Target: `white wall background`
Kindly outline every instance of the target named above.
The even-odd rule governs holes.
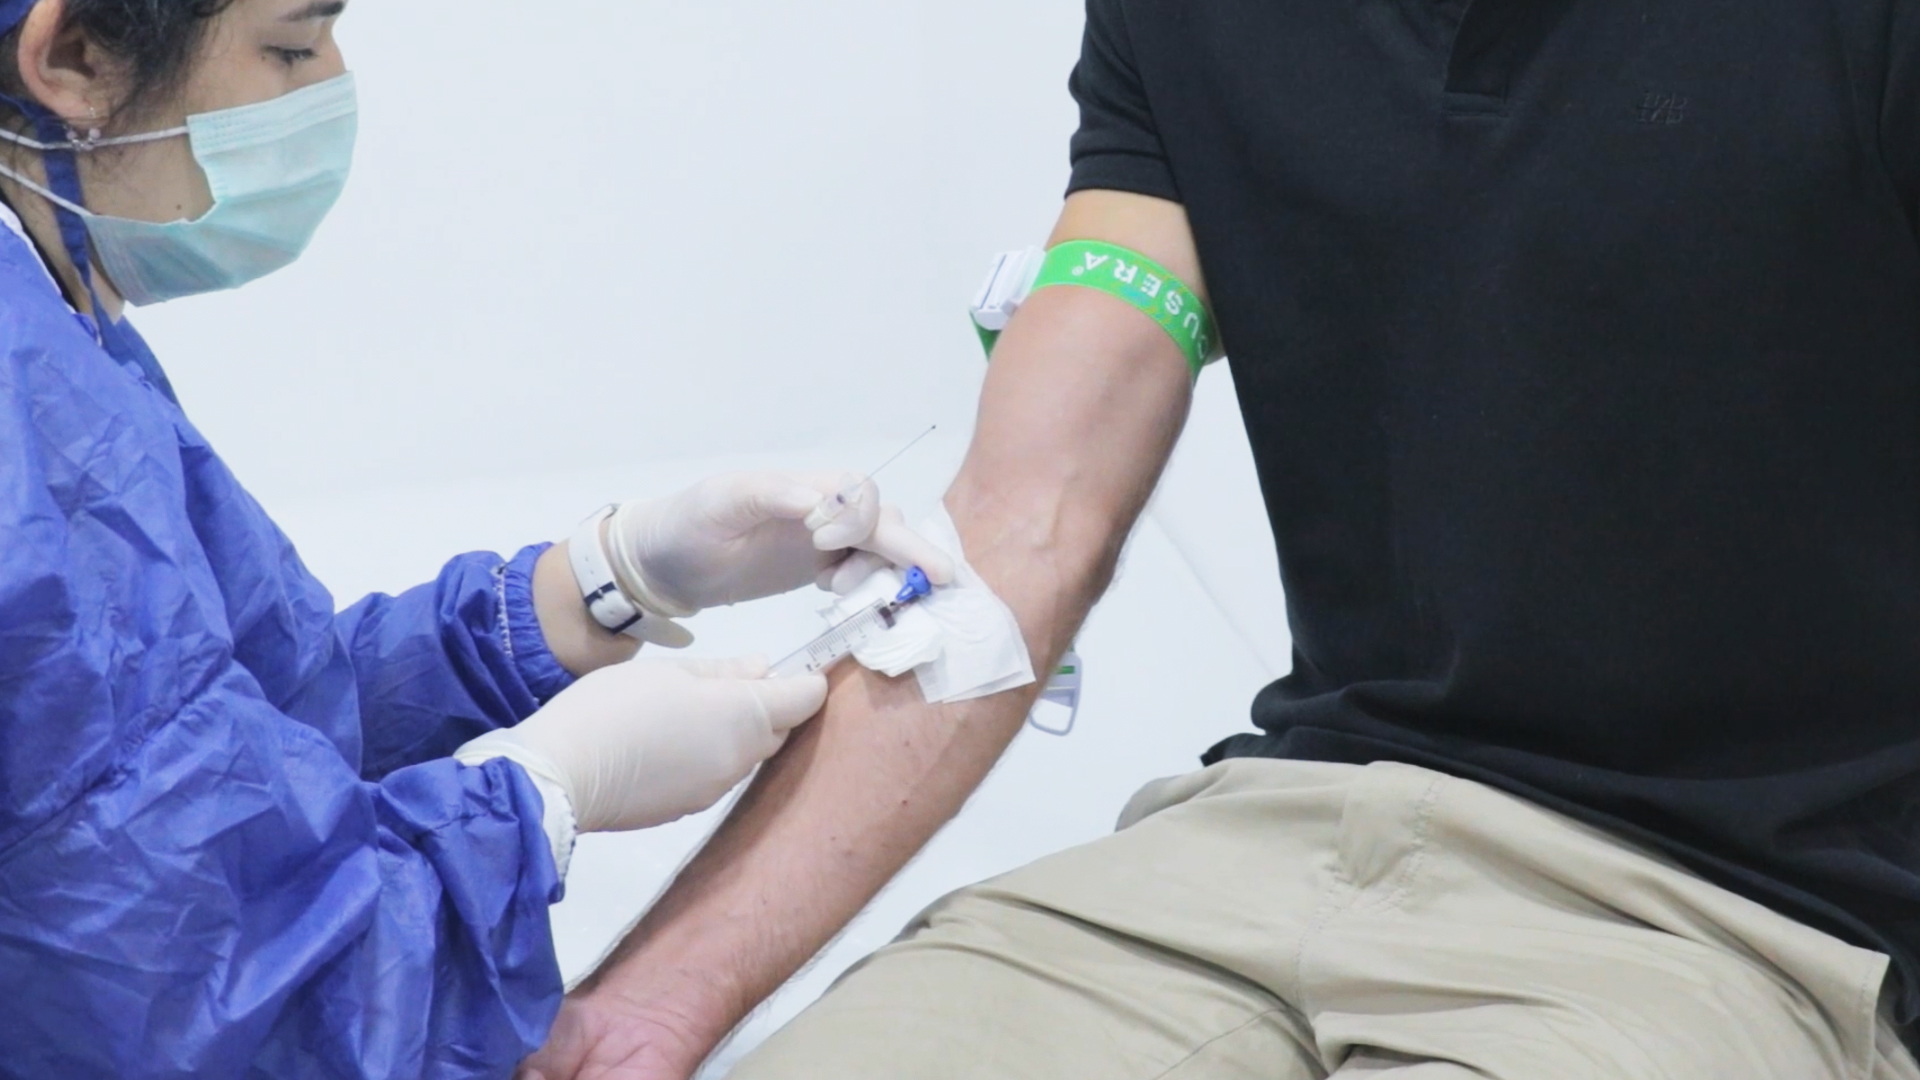
[[[358,0],[339,30],[364,95],[355,182],[305,261],[252,289],[136,313],[194,416],[342,600],[424,581],[449,554],[558,537],[599,502],[663,491],[725,466],[829,464],[863,470],[932,422],[941,433],[881,478],[890,497],[922,510],[936,498],[964,451],[983,365],[963,308],[992,251],[1040,241],[1057,210],[1075,112],[1065,88],[1082,26],[1078,0],[837,0],[803,5],[761,0],[580,0],[543,6],[500,0]],[[1106,831],[1127,793],[1146,779],[1186,769],[1215,737],[1244,728],[1247,701],[1288,663],[1283,602],[1229,378],[1223,368],[1205,377],[1187,438],[1115,591],[1081,639],[1091,676],[1079,733],[1063,741],[1028,733],[964,814],[844,939],[743,1033],[748,1046],[938,893]],[[554,928],[566,972],[580,975],[640,911],[711,824],[710,816],[649,833],[585,841]],[[699,618],[700,652],[783,652],[814,629],[810,597],[795,597]]]

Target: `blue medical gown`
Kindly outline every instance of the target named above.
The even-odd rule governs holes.
[[[467,769],[445,757],[470,737],[523,719],[567,680],[542,641],[530,607],[531,548],[508,563],[488,554],[459,557],[433,583],[398,597],[370,597],[343,614],[178,408],[128,327],[111,336],[109,357],[65,306],[21,240],[0,228],[0,961],[0,1075],[11,1077],[503,1077],[542,1041],[562,997],[547,910],[561,892],[541,825],[541,799],[519,768],[504,761]]]

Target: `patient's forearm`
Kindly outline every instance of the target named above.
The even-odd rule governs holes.
[[[1019,729],[1039,686],[959,705],[928,706],[911,680],[893,681],[853,668],[838,674],[826,709],[768,764],[727,822],[583,993],[619,995],[631,1008],[708,1047],[832,938],[966,801]],[[972,449],[946,500],[972,564],[1016,613],[1038,671],[1050,670],[1107,584],[1120,548],[1152,490],[1184,418],[1190,391],[1185,365],[1165,333],[1112,298],[1081,289],[1055,289],[1034,296],[1002,339],[987,381]]]
[[[890,683],[864,672],[839,678],[827,707],[762,773],[722,828],[586,991],[619,993],[648,1014],[708,1048],[836,934],[956,811],[987,772],[1021,722],[1022,704],[1005,699],[928,710],[911,684]]]

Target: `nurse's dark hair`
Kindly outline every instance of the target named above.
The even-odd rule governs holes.
[[[115,110],[118,115],[136,114],[178,89],[191,69],[210,27],[210,20],[231,5],[234,0],[65,0],[63,26],[80,29],[109,54],[119,58],[127,67],[129,81]],[[0,37],[0,89],[18,98],[25,94],[18,67],[19,26]]]

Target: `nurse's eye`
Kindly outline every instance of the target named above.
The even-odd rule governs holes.
[[[290,68],[302,62],[315,59],[318,55],[316,50],[309,48],[292,48],[270,47],[266,50]]]

